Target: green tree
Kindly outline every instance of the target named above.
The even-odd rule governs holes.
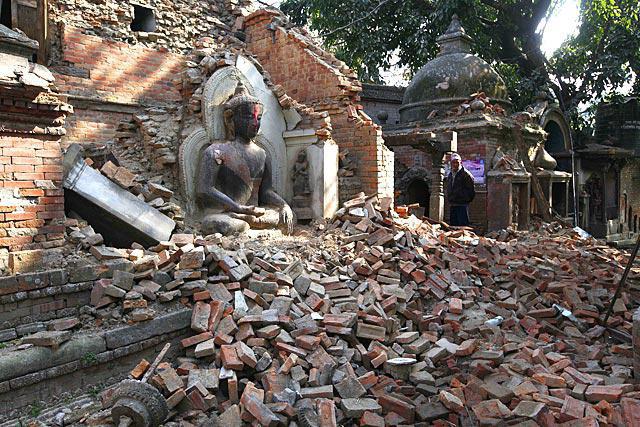
[[[562,100],[565,110],[578,126],[588,125],[590,120],[599,101],[619,98],[623,90],[633,83],[632,93],[640,95],[640,3],[636,0],[591,0],[581,2],[581,24],[578,34],[563,44],[550,60],[547,69],[557,88],[556,93]]]
[[[637,70],[640,60],[638,11],[640,7],[637,0],[582,0],[581,5],[581,25],[577,35],[570,40],[548,61],[541,49],[542,30],[541,25],[564,0],[284,0],[281,7],[297,25],[306,24],[321,35],[325,45],[357,72],[363,81],[381,82],[380,70],[404,65],[413,73],[437,54],[436,38],[446,29],[453,14],[458,14],[467,32],[474,37],[476,53],[493,64],[505,79],[516,108],[523,108],[532,101],[534,94],[543,87],[549,87],[561,102],[561,106],[573,119],[577,119],[580,106],[616,93],[632,78],[632,70]]]

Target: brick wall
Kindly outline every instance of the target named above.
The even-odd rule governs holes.
[[[82,144],[91,143],[104,143],[102,142],[113,140],[117,131],[117,127],[120,122],[131,118],[131,113],[125,112],[99,111],[91,109],[78,109],[75,110],[75,114],[67,120],[67,134],[63,139],[63,146],[67,146],[72,143],[78,143]]]
[[[101,99],[105,101],[125,103],[156,102],[174,102],[182,100],[180,94],[171,81],[182,69],[185,59],[183,55],[172,53],[164,49],[152,49],[120,42],[111,41],[100,37],[83,34],[81,29],[65,26],[62,32],[62,55],[61,62],[52,64],[51,68],[55,75],[57,84],[61,92],[69,94]],[[73,74],[68,70],[73,69]]]
[[[67,112],[72,112],[72,107],[64,102],[64,98],[43,87],[48,81],[37,81],[38,77],[30,71],[28,77],[41,84],[37,86],[15,83],[5,87],[0,80],[0,269],[4,268],[8,251],[49,248],[59,246],[64,242],[64,205],[62,185],[63,173],[60,141]],[[47,75],[47,71],[42,67],[36,70],[41,75]],[[16,62],[21,59],[14,57]]]
[[[62,176],[62,155],[60,149],[59,137],[34,136],[26,137],[0,133],[0,177],[0,194],[0,247],[6,247],[10,250],[30,249],[51,246],[57,246],[64,237],[64,226],[58,222],[64,218],[63,190],[61,186]]]
[[[432,167],[432,162],[430,157],[423,152],[419,150],[409,147],[394,147],[394,153],[396,169],[403,165],[407,168],[416,167],[414,166],[423,167],[430,170]]]
[[[259,59],[260,63],[269,74],[272,82],[282,86],[288,95],[300,102],[313,107],[317,111],[327,111],[330,115],[333,138],[341,149],[348,149],[357,164],[357,177],[362,183],[362,190],[369,194],[377,194],[381,196],[393,196],[393,153],[384,146],[381,128],[362,112],[362,106],[357,104],[361,86],[354,73],[332,55],[315,45],[311,39],[297,29],[286,29],[276,25],[274,32],[266,28],[276,15],[272,12],[261,10],[245,18],[245,30],[247,34],[247,49]],[[340,189],[340,199],[344,200],[353,196],[352,190]]]
[[[106,1],[86,0],[49,0],[49,15],[51,27],[55,28],[59,25],[71,25],[97,36],[118,41],[133,43],[153,48],[165,47],[174,52],[185,53],[193,49],[193,41],[200,37],[222,38],[233,34],[232,27],[237,26],[238,16],[248,15],[247,9],[252,7],[250,0],[231,1],[225,0],[138,0],[134,2],[110,0]],[[134,19],[134,10],[132,3],[146,5],[153,10],[157,27],[153,33],[135,31],[131,29],[131,24]]]
[[[83,30],[70,26],[64,26],[60,33],[62,50],[60,60],[54,63],[51,68],[54,73],[60,91],[71,96],[72,101],[81,102],[90,99],[92,104],[76,110],[76,115],[67,122],[67,134],[63,139],[63,144],[78,143],[106,142],[114,138],[118,123],[131,117],[128,111],[141,105],[153,105],[180,102],[182,98],[178,89],[173,82],[182,70],[185,59],[183,55],[170,52],[166,49],[153,49],[142,46],[113,41],[96,36],[84,34]],[[112,108],[101,108],[101,103]]]

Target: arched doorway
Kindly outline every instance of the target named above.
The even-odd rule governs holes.
[[[396,196],[396,203],[400,205],[406,205],[417,204],[424,209],[424,213],[428,214],[429,210],[430,192],[430,171],[423,167],[414,166],[406,170],[395,183]]]
[[[406,204],[410,204],[417,203],[428,211],[429,205],[430,192],[429,188],[429,184],[423,180],[419,179],[414,179],[409,185],[406,191],[405,200],[407,200]]]

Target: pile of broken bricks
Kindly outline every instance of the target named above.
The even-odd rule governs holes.
[[[182,341],[186,356],[160,365],[150,380],[166,397],[173,421],[197,425],[213,421],[228,427],[248,423],[270,426],[279,425],[499,425],[553,426],[640,425],[640,388],[632,384],[633,347],[624,339],[631,331],[632,311],[637,308],[638,270],[632,270],[629,288],[621,294],[606,328],[600,324],[628,255],[570,231],[500,234],[501,240],[478,236],[467,230],[450,230],[413,217],[401,218],[390,211],[389,201],[361,196],[345,203],[316,246],[303,255],[266,247],[263,251],[224,249],[219,243],[188,235],[174,235],[173,241],[149,251],[140,250],[138,262],[151,255],[153,259],[130,275],[120,273],[102,285],[100,301],[120,301],[134,311],[148,299],[168,300],[171,296],[193,306],[191,327],[195,335]],[[140,379],[149,364],[143,360],[130,374]],[[160,271],[167,275],[163,284],[150,280]]]

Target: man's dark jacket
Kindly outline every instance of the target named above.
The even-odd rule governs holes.
[[[454,180],[452,171],[450,172],[447,178],[447,194],[449,205],[467,205],[475,198],[474,180],[472,174],[461,165],[459,171]]]

